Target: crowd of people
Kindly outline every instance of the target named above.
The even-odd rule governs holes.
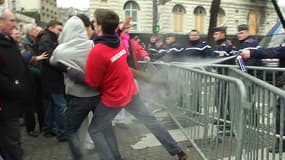
[[[130,38],[129,32],[131,17],[119,24],[119,16],[113,11],[106,9],[97,9],[94,14],[94,21],[90,22],[89,18],[83,14],[70,17],[65,24],[55,20],[51,20],[46,27],[42,28],[34,24],[25,25],[21,31],[17,26],[15,15],[8,9],[0,6],[0,131],[0,157],[5,160],[23,160],[23,150],[21,146],[21,125],[19,119],[23,115],[27,134],[35,138],[41,134],[46,137],[55,137],[58,142],[68,142],[74,160],[83,159],[78,131],[84,120],[92,113],[89,129],[89,134],[101,158],[105,160],[118,160],[122,159],[114,130],[112,126],[112,120],[121,110],[125,110],[132,114],[139,120],[143,122],[146,126],[158,139],[169,153],[181,160],[187,160],[187,155],[169,133],[165,127],[154,117],[141,100],[137,84],[132,71],[139,69],[138,60],[150,61],[148,54],[135,38]],[[39,129],[34,128],[37,121],[39,125]]]
[[[225,57],[233,55],[237,53],[242,50],[253,49],[257,49],[259,48],[257,40],[255,36],[250,35],[249,30],[249,26],[245,24],[242,24],[237,27],[238,34],[237,32],[237,38],[240,43],[239,47],[234,46],[231,40],[227,38],[226,26],[220,26],[213,28],[214,32],[213,37],[216,44],[214,46],[210,46],[206,41],[201,40],[200,34],[198,30],[191,30],[189,33],[189,42],[185,45],[180,44],[176,40],[175,34],[168,34],[166,37],[165,42],[161,37],[153,34],[150,38],[149,44],[147,45],[147,49],[150,55],[152,61],[157,61],[157,60],[169,62],[174,61],[186,61],[194,57],[199,57],[203,58],[208,57],[214,58],[215,57]],[[261,64],[260,60],[252,58],[250,60],[246,60],[244,64],[249,65],[260,66]]]

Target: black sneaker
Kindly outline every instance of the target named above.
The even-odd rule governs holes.
[[[179,160],[187,160],[187,154],[183,151],[179,151],[181,152],[177,153],[178,159]]]
[[[125,123],[115,123],[115,126],[121,129],[129,129],[129,126]]]
[[[57,141],[60,142],[66,142],[68,139],[64,136],[62,137],[57,137]]]
[[[31,131],[27,132],[28,135],[32,137],[38,137],[39,135],[39,133],[34,131]]]
[[[45,137],[55,137],[56,135],[56,134],[50,131],[46,132],[44,132],[43,135]]]

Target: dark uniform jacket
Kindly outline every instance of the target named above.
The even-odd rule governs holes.
[[[253,58],[259,59],[274,58],[278,58],[279,60],[279,67],[285,68],[285,44],[282,44],[282,45],[278,47],[266,48],[262,48],[255,50],[250,50],[250,56]],[[279,74],[278,72],[277,82],[277,85],[284,85],[285,79],[284,73],[280,72]],[[279,82],[278,81],[283,81],[282,84],[278,84]]]
[[[46,60],[41,61],[41,77],[43,89],[44,93],[48,94],[53,93],[64,93],[64,88],[65,90],[64,83],[64,79],[62,71],[50,65],[49,60],[50,59],[46,59]],[[58,36],[54,33],[48,30],[44,31],[38,35],[36,42],[37,50],[38,48],[38,53],[47,52],[50,58],[54,50],[57,47],[58,43],[57,38],[58,40]]]
[[[15,41],[11,38],[0,33],[0,119],[6,119],[20,116],[25,106],[32,104],[33,91],[30,73],[26,64],[23,58]]]
[[[253,58],[259,59],[274,58],[278,58],[279,60],[279,67],[285,68],[285,44],[282,44],[282,45],[278,47],[268,48],[262,48],[255,50],[257,49],[251,50],[250,51],[250,56]]]
[[[159,48],[158,48],[155,46],[152,47],[148,49],[148,53],[152,62],[153,61],[161,60],[162,57],[166,54],[167,54],[167,50],[163,48],[163,46]]]
[[[179,61],[179,60],[181,57],[184,50],[184,48],[182,46],[175,42],[174,42],[171,44],[167,45],[167,44],[163,46],[164,51],[165,49],[165,54],[161,59],[164,61],[168,62],[175,61]]]
[[[215,57],[220,56],[230,56],[232,55],[234,50],[236,50],[232,47],[234,46],[226,39],[222,39],[216,42],[217,45],[216,46],[211,53],[211,56]]]
[[[185,48],[183,54],[185,56],[194,56],[205,57],[209,55],[210,54],[211,46],[209,46],[206,42],[201,40],[196,40],[198,41],[189,41],[189,43]]]
[[[248,51],[248,49],[253,50],[255,50],[261,47],[257,45],[259,44],[258,43],[255,37],[249,36],[248,38],[242,41],[240,41],[241,45],[240,44],[239,50],[247,49]],[[246,66],[261,66],[262,64],[261,60],[259,59],[249,58],[251,59],[248,59],[244,61]]]

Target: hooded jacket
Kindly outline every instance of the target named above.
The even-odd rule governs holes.
[[[100,102],[106,106],[112,108],[120,108],[124,107],[131,102],[133,96],[137,94],[138,90],[132,73],[127,63],[127,58],[128,54],[122,42],[121,44],[119,38],[115,33],[111,35],[106,35],[100,36],[95,39],[95,45],[88,56],[86,66],[86,72],[85,77],[86,83],[90,86],[99,90],[101,96]]]
[[[62,32],[58,40],[59,44],[53,53],[50,59],[50,64],[55,65],[59,62],[69,67],[85,72],[85,68],[86,60],[88,54],[94,45],[92,40],[89,40],[86,30],[83,23],[81,19],[76,16],[73,16],[66,22]],[[65,90],[66,94],[78,97],[89,97],[99,95],[99,92],[83,84],[79,84],[72,81],[69,77],[65,75],[64,77],[65,83]]]
[[[15,41],[13,41],[10,37],[3,35],[5,34],[0,34],[0,119],[5,119],[20,116],[25,106],[32,104],[33,93],[32,84],[32,80],[28,68],[23,59],[21,55],[17,45]]]

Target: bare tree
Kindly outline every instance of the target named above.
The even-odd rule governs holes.
[[[221,0],[213,0],[211,4],[210,13],[210,21],[208,31],[208,35],[207,39],[208,43],[212,45],[213,43],[214,45],[214,40],[212,34],[213,36],[214,31],[213,33],[213,28],[216,27],[217,23],[218,15],[219,13]]]

